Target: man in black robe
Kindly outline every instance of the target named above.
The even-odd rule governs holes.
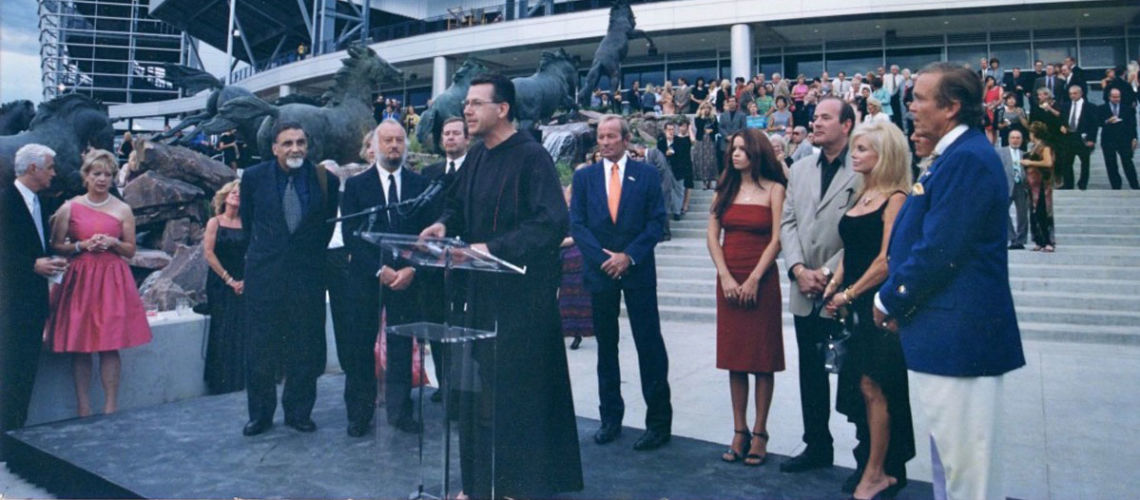
[[[582,489],[580,452],[556,293],[560,277],[559,244],[568,231],[568,212],[554,164],[545,149],[527,134],[518,133],[512,122],[515,111],[515,90],[511,81],[500,75],[485,75],[472,80],[463,108],[470,134],[483,140],[469,151],[463,168],[449,191],[446,208],[439,221],[423,231],[422,236],[458,235],[477,249],[527,269],[523,275],[484,273],[468,281],[466,322],[471,327],[498,330],[493,346],[477,345],[474,351],[481,384],[489,389],[478,392],[474,412],[464,412],[460,429],[461,465],[464,491],[472,498],[497,497],[533,498]]]

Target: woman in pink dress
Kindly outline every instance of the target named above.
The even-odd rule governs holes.
[[[113,155],[106,150],[93,150],[85,156],[81,171],[87,193],[67,201],[52,218],[52,247],[57,254],[70,256],[70,262],[56,293],[53,309],[47,323],[53,352],[72,353],[78,411],[79,416],[91,415],[91,407],[88,393],[92,372],[92,353],[99,353],[101,378],[104,395],[104,414],[117,411],[117,396],[121,367],[119,350],[148,343],[152,337],[143,306],[127,262],[136,252],[134,217],[130,207],[109,193],[118,166]]]

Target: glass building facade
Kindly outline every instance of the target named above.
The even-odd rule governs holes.
[[[44,98],[48,99],[64,93],[79,93],[93,97],[107,104],[136,103],[168,100],[180,97],[179,91],[163,79],[165,75],[162,65],[166,63],[185,64],[188,41],[182,32],[165,23],[148,17],[146,0],[39,0],[39,18],[41,38],[41,64]]]

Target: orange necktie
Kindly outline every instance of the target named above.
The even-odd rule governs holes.
[[[609,183],[608,206],[612,221],[616,223],[621,193],[621,181],[619,169],[619,165],[615,162],[612,166]]]

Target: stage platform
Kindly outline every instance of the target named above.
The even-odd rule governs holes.
[[[382,422],[368,437],[356,439],[346,436],[341,376],[325,376],[319,380],[318,399],[313,415],[319,431],[305,435],[283,425],[279,417],[271,431],[249,439],[240,434],[246,418],[245,392],[198,398],[104,416],[50,423],[15,431],[6,436],[15,446],[9,465],[13,471],[58,496],[72,498],[407,498],[418,486],[417,436],[398,432]],[[762,468],[723,463],[719,458],[726,445],[675,436],[669,445],[652,452],[636,452],[630,447],[642,431],[627,427],[616,442],[600,447],[591,440],[599,421],[580,417],[578,421],[585,490],[560,496],[569,499],[778,499],[840,499],[839,486],[851,471],[840,467],[797,474],[780,474],[777,465],[788,457],[772,455]],[[441,479],[442,405],[426,403],[427,492],[439,492]],[[930,484],[912,481],[898,498],[931,499]],[[453,495],[458,485],[458,466],[453,469]],[[382,407],[376,421],[384,422]]]

